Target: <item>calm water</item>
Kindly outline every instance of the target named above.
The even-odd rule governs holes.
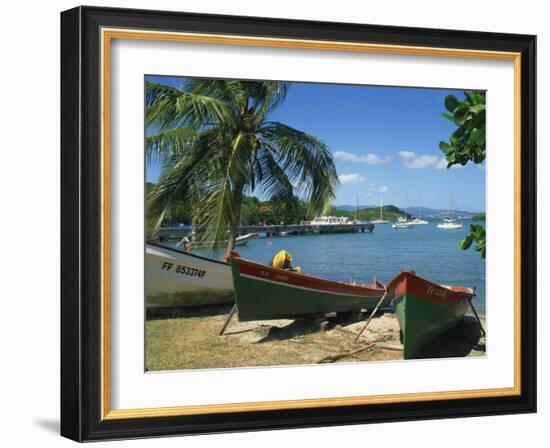
[[[466,251],[460,249],[457,242],[468,233],[470,222],[464,221],[464,228],[456,230],[441,230],[436,227],[437,222],[400,230],[392,229],[391,224],[377,225],[372,233],[334,234],[261,238],[249,241],[247,245],[235,248],[242,257],[268,264],[279,250],[284,249],[293,255],[293,266],[301,266],[303,271],[319,277],[340,281],[371,282],[373,274],[385,283],[403,269],[414,270],[417,274],[442,284],[477,287],[477,296],[474,301],[476,308],[481,314],[485,315],[485,262],[473,248]]]

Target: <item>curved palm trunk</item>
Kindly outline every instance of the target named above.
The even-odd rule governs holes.
[[[234,198],[234,210],[235,216],[233,222],[230,227],[229,232],[226,250],[225,253],[225,257],[228,257],[230,253],[233,249],[235,244],[236,237],[238,236],[238,229],[240,222],[240,217],[242,205],[243,194],[244,186],[238,186],[235,191]]]

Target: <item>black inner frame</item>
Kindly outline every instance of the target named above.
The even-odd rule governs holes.
[[[79,7],[61,13],[61,233],[63,237],[61,245],[61,435],[79,441],[148,437],[169,435],[308,427],[532,412],[536,411],[536,64],[536,36],[524,35],[321,22],[89,7]],[[101,92],[100,27],[319,40],[516,52],[521,53],[521,261],[521,395],[515,396],[316,408],[114,420],[100,420],[101,392],[100,332],[101,328],[101,237],[100,116]]]

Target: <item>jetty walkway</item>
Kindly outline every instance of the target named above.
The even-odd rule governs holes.
[[[296,224],[264,225],[239,226],[239,234],[243,235],[251,233],[264,233],[269,236],[294,235],[317,234],[340,233],[372,232],[374,228],[374,224],[367,222],[363,223],[338,224],[330,225],[316,225],[308,223]],[[185,227],[167,227],[159,229],[156,236],[160,239],[173,239],[180,238],[191,233],[193,228],[187,226]]]

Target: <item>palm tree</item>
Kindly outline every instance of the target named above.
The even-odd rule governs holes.
[[[185,81],[181,89],[148,82],[146,86],[146,124],[149,131],[154,130],[146,139],[146,149],[149,160],[156,159],[163,164],[163,173],[157,185],[148,197],[148,212],[153,214],[159,226],[169,210],[183,200],[191,207],[197,240],[212,247],[226,246],[226,255],[233,248],[239,225],[243,194],[255,192],[271,200],[291,200],[295,194],[306,197],[312,213],[320,211],[333,198],[338,179],[330,149],[320,139],[282,123],[269,120],[269,116],[284,100],[290,85],[282,82],[193,79]]]

